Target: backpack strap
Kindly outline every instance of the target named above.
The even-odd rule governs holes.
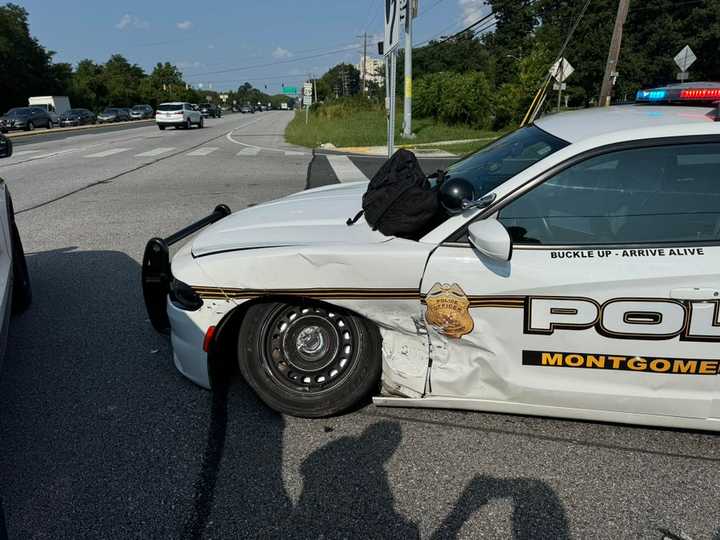
[[[353,218],[348,218],[346,222],[346,226],[351,226],[355,224],[360,218],[364,213],[364,210],[360,210]]]

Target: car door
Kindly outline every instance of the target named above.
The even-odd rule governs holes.
[[[432,360],[429,395],[541,406],[546,411],[582,409],[629,414],[682,416],[696,418],[720,417],[718,373],[720,362],[720,210],[720,138],[635,143],[586,156],[536,184],[531,190],[503,200],[485,214],[484,219],[499,219],[513,242],[510,261],[488,258],[466,240],[440,245],[430,258],[422,283],[426,319],[430,324]]]

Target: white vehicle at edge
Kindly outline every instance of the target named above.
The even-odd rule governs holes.
[[[200,128],[204,128],[204,120],[202,115],[198,108],[192,104],[184,102],[170,102],[166,103],[162,103],[157,107],[155,116],[156,122],[160,130],[164,130],[166,127],[170,127],[190,129],[194,125]]]
[[[149,241],[143,263],[143,288],[150,319],[157,330],[170,332],[176,368],[206,389],[223,381],[223,369],[236,362],[248,383],[268,405],[282,412],[313,418],[345,411],[372,393],[376,405],[452,408],[703,429],[720,430],[720,208],[720,112],[709,103],[720,100],[720,85],[695,83],[638,93],[638,104],[550,115],[501,139],[449,168],[444,181],[473,186],[475,198],[457,203],[462,209],[417,241],[383,236],[361,220],[349,227],[345,220],[359,209],[366,182],[313,189],[231,214],[226,206],[168,238]],[[178,251],[170,267],[169,246],[215,222]]]
[[[0,325],[0,373],[1,371],[7,342],[9,322],[11,313],[18,313],[26,309],[31,304],[32,296],[30,280],[25,256],[21,240],[15,220],[14,210],[9,190],[2,178],[0,178]],[[0,134],[0,158],[12,157],[13,147],[11,140]]]

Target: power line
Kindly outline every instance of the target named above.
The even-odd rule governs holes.
[[[422,12],[418,14],[418,18],[419,18],[425,15],[431,11],[436,7],[445,1],[446,0],[437,0],[435,3],[428,8],[422,11]]]
[[[192,78],[202,77],[208,75],[214,75],[259,68],[269,67],[279,65],[289,64],[306,60],[313,59],[340,53],[351,52],[354,50],[346,47],[340,49],[334,50],[319,54],[301,57],[280,61],[258,64],[227,69],[193,74],[187,76]],[[359,52],[359,48],[356,52]]]

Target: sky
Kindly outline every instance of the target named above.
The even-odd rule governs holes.
[[[204,2],[181,0],[13,0],[29,12],[30,32],[45,47],[56,52],[55,61],[75,64],[85,58],[104,63],[112,54],[119,53],[148,71],[158,62],[168,61],[180,67],[186,81],[205,89],[222,90],[234,89],[246,81],[271,94],[280,93],[281,85],[300,86],[309,76],[318,77],[339,62],[358,64],[362,53],[363,33],[368,32],[368,53],[377,57],[377,42],[382,40],[384,0],[212,0]],[[417,43],[459,31],[490,11],[484,0],[419,0],[419,15],[414,24],[413,42]]]

